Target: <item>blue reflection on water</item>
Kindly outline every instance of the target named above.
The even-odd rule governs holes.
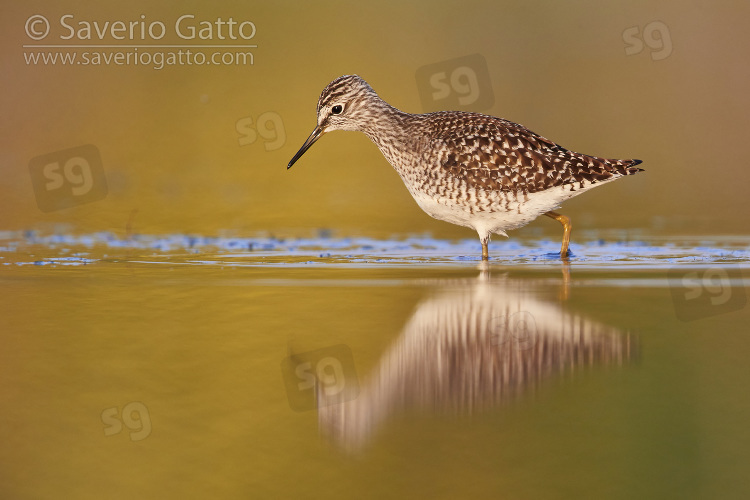
[[[362,265],[472,263],[480,260],[481,247],[477,239],[445,240],[421,236],[398,239],[376,239],[364,237],[346,237],[336,238],[326,235],[311,238],[239,237],[222,237],[184,234],[119,236],[108,231],[81,235],[67,234],[42,235],[34,231],[18,232],[0,232],[0,263],[7,265],[86,265],[99,261],[105,252],[107,258],[132,258],[130,250],[143,250],[138,255],[163,258],[178,255],[189,255],[191,264],[265,265],[270,266],[299,265]],[[713,264],[750,262],[750,237],[720,237],[712,241],[705,238],[654,238],[631,241],[597,238],[571,244],[571,262],[583,265],[612,265],[633,264],[669,266],[678,263]],[[546,239],[536,240],[516,240],[496,240],[490,244],[490,260],[507,264],[547,264],[559,261],[559,242]],[[39,249],[43,259],[27,250]]]

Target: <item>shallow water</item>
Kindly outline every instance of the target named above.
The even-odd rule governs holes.
[[[569,264],[554,257],[558,241],[493,241],[489,265],[478,262],[479,243],[416,238],[394,241],[321,237],[304,240],[213,238],[180,235],[119,237],[106,233],[77,236],[4,233],[0,237],[1,326],[0,375],[5,425],[0,429],[3,498],[115,498],[667,498],[746,498],[750,409],[746,355],[750,350],[747,298],[750,240],[743,238],[618,240],[609,236],[577,240]]]

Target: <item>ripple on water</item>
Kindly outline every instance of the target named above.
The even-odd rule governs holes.
[[[239,266],[375,266],[474,264],[480,261],[481,244],[475,239],[443,240],[426,237],[381,240],[370,238],[334,238],[327,235],[315,238],[284,239],[271,237],[235,238],[180,234],[162,235],[133,235],[124,239],[108,231],[81,235],[67,234],[41,235],[34,231],[18,232],[0,232],[0,265],[75,266],[90,265],[103,260],[149,264],[169,264]],[[750,262],[750,238],[738,236],[708,240],[704,237],[665,238],[661,237],[631,241],[621,241],[596,238],[571,244],[570,263],[579,266],[624,266],[667,267],[678,264],[717,265]],[[559,242],[550,240],[514,240],[493,241],[490,245],[491,261],[507,265],[539,266],[559,263]]]

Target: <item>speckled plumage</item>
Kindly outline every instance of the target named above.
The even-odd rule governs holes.
[[[420,207],[432,217],[472,228],[478,232],[483,248],[483,258],[487,258],[487,243],[492,233],[506,235],[505,231],[521,227],[543,214],[558,219],[565,228],[562,255],[566,256],[570,225],[568,218],[553,212],[562,202],[587,190],[625,175],[637,174],[641,160],[612,160],[573,152],[511,121],[477,113],[451,111],[422,114],[406,114],[383,101],[365,81],[355,74],[336,78],[323,90],[317,105],[318,124],[312,134],[290,162],[288,168],[324,133],[337,129],[361,131],[373,141],[397,172]]]

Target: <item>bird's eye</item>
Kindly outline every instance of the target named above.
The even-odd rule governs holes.
[[[343,112],[343,106],[341,105],[336,105],[332,107],[332,114],[337,115]]]

